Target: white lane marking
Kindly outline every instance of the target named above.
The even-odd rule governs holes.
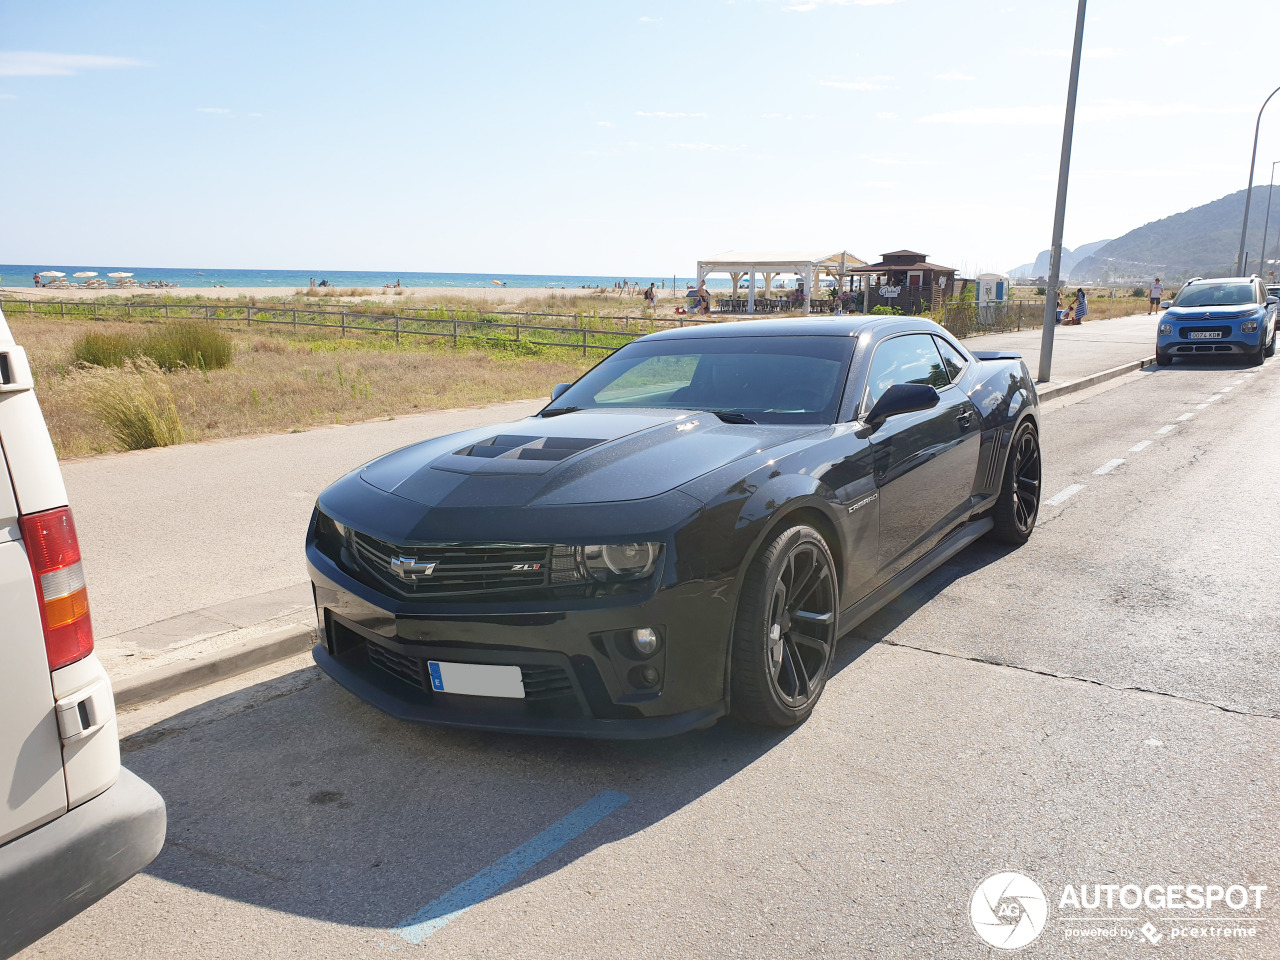
[[[1208,402],[1213,402],[1222,399],[1221,394],[1214,394],[1208,398]]]
[[[1202,410],[1208,408],[1208,403],[1201,403],[1196,406],[1196,410]]]
[[[1196,415],[1191,412],[1186,413],[1177,418],[1178,421],[1184,421],[1192,418]]]
[[[1236,381],[1233,381],[1233,385],[1240,385],[1246,382],[1244,379],[1240,379]]]
[[[1156,431],[1158,435],[1159,434],[1166,434],[1171,431],[1175,429],[1176,424],[1170,424],[1164,426]]]
[[[1129,452],[1140,452],[1153,442],[1149,440],[1144,440],[1130,448]]]
[[[1250,378],[1256,375],[1255,374],[1251,372],[1249,373],[1245,373],[1243,377]]]
[[[1229,392],[1234,388],[1231,386],[1224,386],[1219,388],[1219,393],[1225,393]]]
[[[1053,497],[1045,501],[1045,505],[1050,506],[1058,505],[1066,500],[1070,497],[1084,488],[1085,484],[1072,484]]]
[[[1125,462],[1125,459],[1112,459],[1094,471],[1094,475],[1103,475],[1108,473]]]

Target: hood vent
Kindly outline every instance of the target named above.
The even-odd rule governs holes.
[[[604,442],[600,439],[586,438],[520,436],[515,435],[499,435],[455,451],[454,456],[509,460],[561,461],[579,452]]]

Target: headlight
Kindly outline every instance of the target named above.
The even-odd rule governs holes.
[[[645,542],[613,545],[592,545],[582,548],[582,560],[587,571],[593,579],[604,582],[641,579],[653,573],[660,550],[660,543]]]
[[[1241,323],[1241,333],[1252,333],[1257,331],[1258,327],[1258,320],[1249,320]]]
[[[1161,323],[1159,326],[1159,333],[1162,335],[1167,335],[1172,333],[1172,324],[1168,323]]]

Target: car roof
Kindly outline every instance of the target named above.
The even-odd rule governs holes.
[[[1187,281],[1186,286],[1201,284],[1224,283],[1251,283],[1259,278],[1255,276],[1241,277],[1197,278]]]
[[[638,340],[699,339],[718,337],[776,337],[809,336],[852,337],[874,328],[889,327],[905,331],[913,329],[937,333],[941,328],[922,317],[886,316],[830,317],[823,319],[803,318],[735,321],[706,323],[664,330],[648,335]]]

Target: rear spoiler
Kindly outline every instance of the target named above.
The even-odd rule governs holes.
[[[1013,351],[970,351],[971,355],[977,359],[984,361],[1005,360],[1022,359],[1021,353]]]

